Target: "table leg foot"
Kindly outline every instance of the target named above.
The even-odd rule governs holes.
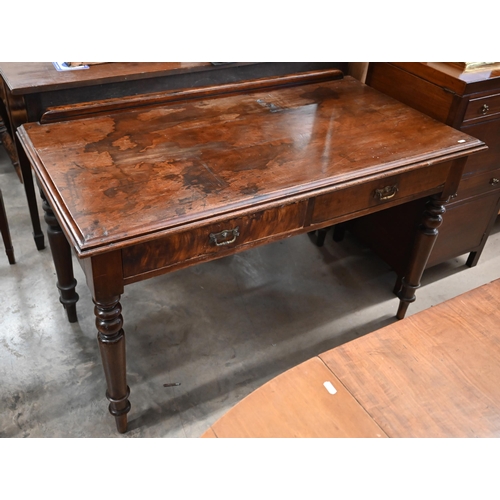
[[[118,296],[105,301],[93,299],[95,306],[94,310],[98,332],[98,341],[102,362],[107,384],[106,396],[109,402],[109,412],[114,416],[118,432],[123,433],[127,431],[127,415],[131,407],[129,400],[130,390],[126,382],[126,365],[125,336],[122,328],[123,320]]]
[[[0,230],[5,247],[5,251],[8,258],[9,264],[15,264],[15,260],[14,251],[11,239],[7,216],[5,211],[5,207],[3,201],[2,193],[0,190]]]
[[[116,427],[119,433],[123,433],[122,434],[127,432],[127,415],[121,415],[123,416],[115,417]]]
[[[13,265],[14,264],[16,263],[15,258],[14,252],[13,248],[9,248],[11,249],[6,249],[6,253],[8,260],[9,264]]]
[[[33,235],[36,247],[37,247],[37,250],[43,250],[45,247],[45,243],[44,234],[42,233],[36,233],[38,234],[33,233]]]

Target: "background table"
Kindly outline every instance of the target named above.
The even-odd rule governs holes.
[[[202,436],[211,438],[328,437],[458,438],[500,438],[500,366],[498,362],[500,355],[500,280],[497,280],[319,355],[291,369],[265,384],[237,404],[207,430]],[[329,382],[338,390],[334,394],[327,392],[323,382]]]

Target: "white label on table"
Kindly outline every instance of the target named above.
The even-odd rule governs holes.
[[[323,384],[324,386],[331,395],[336,394],[337,391],[331,382],[327,381]]]

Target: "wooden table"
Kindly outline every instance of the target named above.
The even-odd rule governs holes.
[[[19,166],[23,180],[31,218],[35,243],[38,249],[44,248],[44,236],[41,229],[32,176],[29,163],[15,136],[16,129],[24,123],[42,120],[47,109],[58,106],[174,89],[210,85],[291,72],[332,67],[338,67],[340,63],[234,63],[214,64],[207,62],[109,63],[90,66],[89,69],[60,72],[56,71],[52,62],[23,63],[0,62],[0,112],[15,142]]]
[[[207,430],[201,437],[208,438],[375,438],[384,438],[388,436],[319,357],[313,357],[274,378],[253,392],[233,407]]]
[[[452,299],[312,358],[269,381],[238,403],[210,427],[202,436],[211,438],[332,437],[455,438],[496,438],[500,437],[500,326],[500,279]]]
[[[500,438],[500,327],[500,314],[498,306],[500,298],[500,279],[400,321],[373,333],[320,355],[320,357],[361,405],[390,437],[454,438],[477,437]]]
[[[330,70],[167,93],[140,100],[124,100],[120,111],[117,101],[102,102],[100,116],[46,124],[28,123],[17,129],[46,199],[44,206],[61,299],[71,321],[76,321],[76,283],[72,274],[70,246],[76,253],[94,298],[99,344],[108,387],[107,396],[120,433],[126,431],[129,405],[125,371],[125,341],[120,301],[125,285],[316,229],[423,197],[429,198],[411,253],[407,255],[409,272],[403,280],[397,317],[402,318],[414,298],[448,198],[456,192],[467,157],[487,147],[480,141],[433,120],[335,70]],[[85,115],[85,106],[62,111],[68,117]]]

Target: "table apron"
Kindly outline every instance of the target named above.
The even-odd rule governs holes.
[[[450,171],[451,161],[440,164],[371,181],[363,185],[351,186],[321,195],[244,215],[231,216],[193,228],[186,228],[158,238],[126,247],[122,249],[123,273],[124,284],[129,284],[199,263],[224,257],[255,247],[295,235],[312,231],[409,201],[442,192]]]

